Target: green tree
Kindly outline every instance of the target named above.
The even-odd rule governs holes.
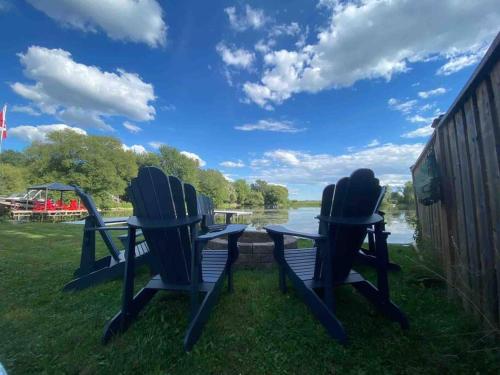
[[[282,207],[288,205],[288,190],[285,186],[273,185],[268,184],[265,190],[264,197],[264,203],[266,207]]]
[[[112,137],[92,136],[81,135],[69,130],[49,133],[49,143],[34,142],[26,151],[31,182],[37,183],[52,182],[56,181],[80,186],[93,195],[98,205],[106,208],[111,202],[111,196],[123,196],[128,182],[137,174],[137,166],[134,154],[130,151],[123,151],[121,142],[117,139]]]
[[[407,181],[404,186],[403,191],[403,200],[405,204],[406,204],[408,208],[413,208],[415,205],[415,198],[413,185],[412,181]]]
[[[233,184],[236,194],[236,203],[242,206],[247,205],[249,205],[248,201],[251,190],[250,186],[246,181],[242,179],[237,179]]]
[[[253,190],[252,189],[246,199],[246,205],[254,207],[264,206],[264,198],[263,194],[259,191]]]
[[[172,175],[177,177],[184,182],[189,183],[198,188],[199,184],[199,165],[197,161],[189,158],[182,154],[175,148],[164,145],[162,145],[159,150],[159,160],[160,168],[168,175]]]
[[[15,166],[25,166],[27,161],[26,155],[22,152],[20,152],[12,150],[4,150],[0,155],[0,165],[5,164],[9,164]]]
[[[148,153],[135,154],[135,156],[138,168],[140,168],[144,166],[154,166],[161,167],[161,163],[160,156],[156,153],[150,152],[146,152]]]
[[[226,179],[221,172],[213,169],[208,169],[206,170],[199,170],[199,191],[202,193],[207,195],[212,198],[216,207],[222,205],[229,200],[229,191],[228,189],[229,183]]]
[[[8,195],[12,193],[25,192],[28,184],[27,179],[27,171],[25,167],[4,163],[0,165],[0,195]]]

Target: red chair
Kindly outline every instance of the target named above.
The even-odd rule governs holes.
[[[71,201],[70,199],[70,204],[69,204],[67,209],[70,210],[77,210],[79,209],[77,200],[76,199],[72,199]]]
[[[53,211],[57,210],[57,206],[55,205],[54,204],[52,199],[48,199],[47,202],[47,211]]]
[[[35,200],[33,206],[33,211],[43,211],[45,210],[45,206],[44,203],[37,200]]]

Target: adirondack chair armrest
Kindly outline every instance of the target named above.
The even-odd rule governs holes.
[[[128,227],[126,226],[106,226],[102,227],[94,227],[84,228],[84,231],[104,231],[115,230],[119,230],[123,231],[124,230],[128,230]]]
[[[124,223],[126,223],[127,220],[122,218],[120,219],[103,219],[104,223],[107,224]]]
[[[326,216],[320,215],[315,217],[321,221],[326,222],[330,224],[342,225],[347,226],[368,226],[379,223],[379,222],[383,221],[383,217],[378,214],[374,214],[370,216],[360,217],[338,217]]]
[[[229,236],[236,235],[241,235],[246,228],[246,225],[240,224],[228,224],[225,229],[219,231],[209,232],[205,234],[198,236],[196,239],[197,242],[207,242],[214,239],[227,235]]]
[[[315,241],[319,241],[326,240],[327,237],[323,235],[311,233],[301,232],[290,230],[282,226],[278,225],[269,225],[264,227],[264,228],[269,234],[286,235],[314,240]]]
[[[127,222],[128,226],[134,228],[139,228],[151,230],[158,229],[170,229],[182,227],[187,226],[198,223],[202,220],[202,215],[197,215],[195,216],[189,216],[179,219],[153,219],[141,218],[134,216],[130,217]]]

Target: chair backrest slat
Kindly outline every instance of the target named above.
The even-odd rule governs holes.
[[[202,229],[206,230],[210,226],[215,225],[215,216],[213,200],[208,196],[204,194],[199,193],[197,197],[199,209],[199,214],[204,216],[203,217]]]
[[[79,186],[74,186],[75,192],[86,207],[89,214],[94,220],[96,226],[102,227],[106,226],[104,220],[97,209],[96,205],[91,196],[85,193]],[[108,231],[99,231],[99,232],[109,251],[111,255],[115,260],[119,260],[120,252],[113,241],[111,236]]]
[[[182,183],[175,177],[168,177],[159,169],[155,167],[145,167],[140,169],[137,178],[133,179],[129,189],[136,216],[151,219],[174,219],[186,216],[186,203]],[[160,275],[165,282],[177,284],[190,284],[190,242],[188,228],[183,229],[153,230],[143,230],[144,237],[153,256],[157,262]]]
[[[364,217],[372,215],[378,208],[383,190],[379,184],[379,180],[375,178],[373,171],[366,169],[359,169],[352,173],[350,177],[346,177],[339,180],[334,188],[332,204],[330,212],[330,216],[335,217]],[[330,249],[327,250],[332,252],[332,264],[331,264],[334,282],[343,280],[349,273],[352,268],[356,256],[367,234],[367,227],[343,226],[333,225],[327,225],[327,233],[330,237]],[[326,203],[328,206],[329,198],[329,191],[326,194]],[[330,185],[324,190],[331,189]],[[327,205],[323,210],[328,211]]]

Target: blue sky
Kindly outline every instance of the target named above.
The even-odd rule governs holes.
[[[409,179],[409,167],[419,154],[431,131],[429,125],[435,116],[446,111],[465,83],[500,28],[500,2],[488,0],[464,2],[450,0],[392,1],[253,1],[59,0],[0,1],[0,21],[5,34],[0,40],[1,101],[7,103],[9,135],[3,147],[20,150],[34,140],[44,141],[47,132],[68,127],[82,133],[116,136],[133,152],[154,151],[160,143],[173,146],[201,160],[202,168],[218,168],[231,179],[244,178],[250,181],[259,178],[287,186],[295,199],[319,199],[323,186],[361,167],[372,167],[383,182],[398,185]]]

